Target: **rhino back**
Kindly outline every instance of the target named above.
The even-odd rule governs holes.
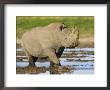
[[[34,29],[30,31],[25,33],[22,37],[23,46],[31,55],[36,56],[46,56],[44,55],[46,51],[44,50],[51,49],[56,49],[60,47],[61,37],[61,32],[60,32],[57,30],[52,30],[54,29],[51,30],[44,27],[45,28],[41,28],[37,30]]]
[[[51,48],[49,49],[54,48],[55,48],[55,50],[60,43],[61,41],[61,36],[62,36],[60,31],[54,29],[50,29],[44,28],[43,29],[37,32],[39,39],[39,41],[43,49],[46,49]]]

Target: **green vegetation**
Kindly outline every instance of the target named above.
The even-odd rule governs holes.
[[[17,16],[16,19],[16,30],[17,38],[21,38],[22,34],[27,31],[32,29],[33,28],[40,26],[45,26],[51,23],[56,22],[64,22],[67,26],[72,27],[76,24],[79,26],[81,36],[93,36],[94,34],[94,17],[92,16]]]

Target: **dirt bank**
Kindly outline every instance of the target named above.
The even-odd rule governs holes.
[[[86,37],[81,37],[79,40],[80,43],[78,47],[84,48],[85,46],[86,48],[89,47],[87,48],[94,47],[94,37],[90,36]]]

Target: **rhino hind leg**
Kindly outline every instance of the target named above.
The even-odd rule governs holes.
[[[27,56],[28,56],[29,63],[28,67],[32,66],[35,67],[35,62],[37,61],[38,57],[33,57],[35,56],[30,55],[27,49],[23,47],[24,51],[26,55]]]
[[[38,58],[33,56],[29,55],[29,66],[31,66],[35,67],[35,62],[36,62]]]

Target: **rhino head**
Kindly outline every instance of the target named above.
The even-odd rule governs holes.
[[[66,32],[64,31],[70,31],[69,33],[65,33],[67,34],[62,38],[61,45],[65,47],[66,49],[66,47],[69,48],[73,48],[79,45],[79,30],[77,25],[75,25],[72,29],[71,31],[68,27],[67,29],[67,27],[63,29],[65,30],[62,31]]]

